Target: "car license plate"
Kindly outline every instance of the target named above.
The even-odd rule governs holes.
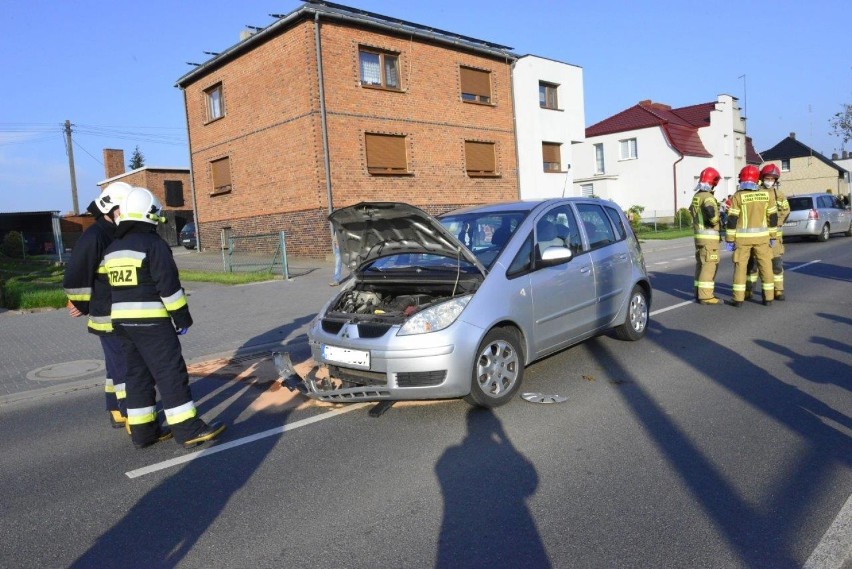
[[[326,345],[322,345],[322,353],[323,357],[327,362],[331,362],[348,365],[352,365],[360,367],[369,368],[370,364],[370,353],[367,351],[356,350]]]
[[[798,222],[794,222],[787,222],[783,224],[783,227],[794,227],[798,225]]]

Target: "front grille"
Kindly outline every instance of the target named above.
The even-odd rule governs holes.
[[[387,377],[385,373],[368,371],[342,367],[333,365],[328,365],[329,375],[333,378],[343,380],[344,382],[351,383],[361,386],[387,386]]]
[[[447,374],[446,370],[422,372],[401,372],[396,375],[396,382],[399,387],[421,387],[438,385],[443,382]]]
[[[337,334],[342,328],[345,322],[326,319],[322,319],[322,323],[321,321],[323,331],[332,334]]]
[[[366,322],[358,323],[358,333],[360,338],[378,338],[384,335],[392,326],[388,324]]]

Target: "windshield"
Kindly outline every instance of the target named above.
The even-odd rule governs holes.
[[[527,214],[526,211],[481,211],[458,214],[449,214],[439,217],[438,221],[465,246],[475,255],[482,265],[489,269]]]

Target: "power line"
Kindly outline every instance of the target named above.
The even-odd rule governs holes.
[[[97,158],[93,155],[75,140],[72,140],[73,144],[80,148],[81,149],[92,158],[101,165],[103,166],[103,163]]]

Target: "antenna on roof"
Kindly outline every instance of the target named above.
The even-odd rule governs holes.
[[[201,66],[201,64],[200,63],[190,62],[184,62],[188,65],[196,66]]]
[[[217,56],[221,54],[217,52],[203,51],[204,54],[212,55],[213,56]]]
[[[246,25],[247,28],[257,31],[264,29],[263,27],[254,26],[250,25]]]

